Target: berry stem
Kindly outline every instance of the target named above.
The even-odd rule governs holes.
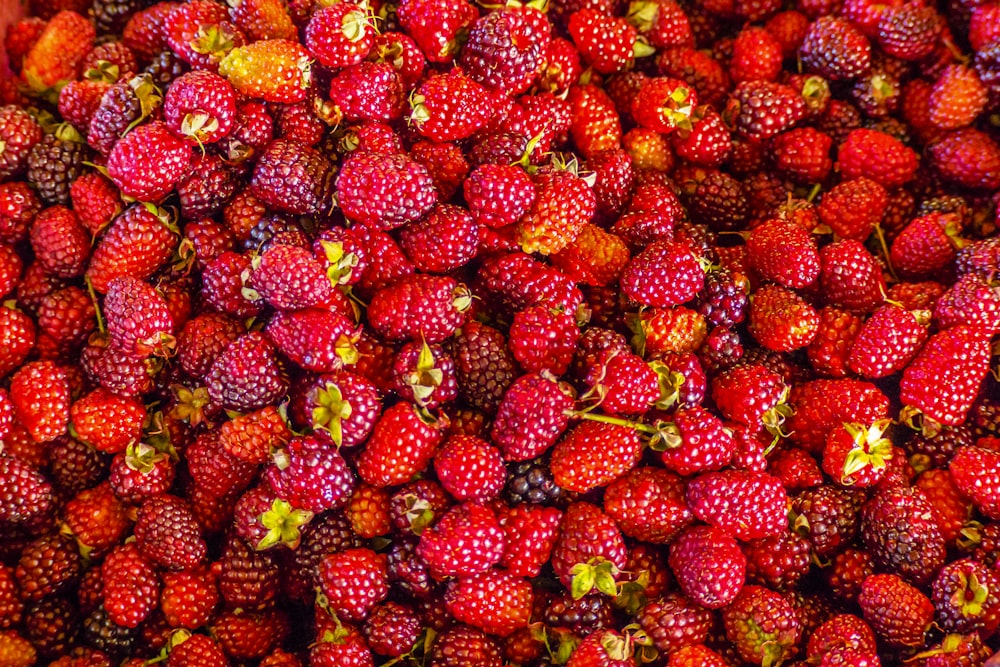
[[[570,417],[576,417],[593,421],[631,428],[654,436],[658,430],[653,426],[644,423],[611,416],[602,414],[597,414],[586,412],[568,410],[563,413]]]

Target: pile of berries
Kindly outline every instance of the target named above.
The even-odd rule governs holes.
[[[744,667],[983,667],[1000,661],[1000,400],[992,340],[1000,331],[1000,236],[995,235],[1000,169],[1000,4],[978,0],[564,0],[474,4],[468,0],[30,0],[31,15],[9,26],[4,43],[11,68],[0,93],[0,667],[376,667]]]

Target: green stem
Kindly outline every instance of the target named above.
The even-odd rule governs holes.
[[[606,415],[602,414],[595,414],[586,412],[572,411],[566,410],[564,414],[570,417],[576,417],[593,421],[631,428],[654,436],[658,430],[654,427],[644,423]]]

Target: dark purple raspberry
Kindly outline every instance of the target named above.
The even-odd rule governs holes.
[[[48,204],[68,205],[70,201],[70,186],[75,179],[82,174],[84,167],[83,163],[88,157],[88,149],[75,129],[64,125],[54,134],[47,134],[32,149],[27,158],[27,179],[35,185],[42,200]]]
[[[711,325],[731,327],[745,320],[748,303],[748,286],[745,281],[726,269],[706,272],[703,289],[698,296],[700,303],[697,309]]]
[[[849,21],[843,18],[831,16],[823,16],[811,24],[800,49],[803,65],[810,70],[830,80],[843,80],[856,78],[867,72],[871,65],[871,47],[866,37]]]
[[[279,139],[272,142],[261,156],[254,170],[250,185],[253,195],[276,210],[303,215],[315,214],[329,209],[332,204],[333,167],[327,157],[315,149],[290,140]]]

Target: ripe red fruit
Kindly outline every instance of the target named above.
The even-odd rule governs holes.
[[[637,55],[644,55],[643,47],[637,47],[637,30],[622,18],[589,7],[581,9],[570,16],[568,23],[568,31],[583,60],[588,63],[597,71],[603,74],[608,74],[625,69]]]
[[[171,134],[163,121],[153,121],[136,128],[116,143],[108,157],[108,174],[114,184],[126,195],[142,201],[158,202],[166,196],[183,175],[190,163],[192,156],[191,147]]]
[[[22,65],[22,73],[25,80],[32,89],[40,92],[49,88],[56,88],[69,81],[78,78],[79,70],[86,55],[90,51],[96,32],[92,23],[75,11],[65,10],[59,12],[49,20],[35,42],[25,56]]]
[[[984,515],[994,519],[1000,516],[1000,482],[997,464],[1000,460],[1000,452],[979,447],[962,447],[957,450],[948,467],[957,488],[966,496],[971,499],[976,506]]]
[[[47,442],[57,438],[65,433],[69,417],[70,390],[66,371],[52,361],[34,361],[23,366],[10,378],[9,397],[14,409],[15,417],[28,431],[33,439],[38,442]]]
[[[497,496],[502,489],[505,479],[505,469],[499,451],[484,440],[473,436],[457,435],[449,438],[437,453],[434,460],[434,469],[443,487],[457,500],[487,501]]]
[[[462,577],[450,583],[444,597],[446,608],[457,620],[499,636],[505,637],[528,624],[533,602],[533,591],[529,581],[502,570],[491,569],[471,577]]]
[[[816,335],[819,319],[816,311],[797,294],[783,287],[776,285],[765,285],[756,292],[751,299],[750,318],[750,332],[763,347],[776,351],[791,351],[808,345]]]
[[[401,402],[385,410],[380,417],[357,462],[358,473],[366,483],[379,488],[399,484],[408,481],[418,472],[424,469],[432,459],[441,440],[446,423],[423,414],[413,405]]]
[[[838,165],[844,178],[851,179],[866,177],[889,189],[901,186],[914,178],[918,164],[918,157],[914,151],[892,136],[876,130],[857,129],[850,132],[838,151]]]
[[[926,327],[921,324],[913,313],[892,304],[887,304],[874,312],[860,329],[851,345],[848,360],[848,366],[862,377],[874,379],[890,375],[903,369],[927,340],[928,334]]]
[[[693,115],[698,102],[697,93],[691,85],[677,79],[666,77],[654,77],[646,80],[638,90],[632,102],[630,111],[638,124],[643,127],[663,133],[671,133],[678,129],[691,129]]]
[[[433,207],[437,200],[437,195],[430,175],[424,166],[404,155],[388,155],[365,153],[352,157],[344,162],[336,182],[338,201],[348,219],[368,225],[375,229],[389,230],[420,219]]]
[[[209,71],[199,70],[181,76],[170,85],[164,100],[164,113],[167,126],[175,135],[187,138],[189,143],[201,145],[214,142],[227,135],[233,128],[236,118],[236,97],[234,89],[225,79]]]
[[[453,507],[432,526],[421,534],[417,552],[426,563],[432,576],[439,581],[448,577],[466,577],[482,573],[499,562],[503,555],[506,543],[506,539],[494,512],[484,505],[471,502]]]
[[[236,90],[249,97],[256,97],[265,101],[289,104],[303,101],[312,80],[309,51],[294,41],[283,39],[266,39],[233,48],[218,64],[219,74],[227,78]]]
[[[877,637],[891,646],[901,647],[923,645],[924,636],[934,617],[934,607],[930,600],[918,590],[893,574],[870,575],[865,581],[858,600],[866,621],[871,625]]]
[[[937,422],[950,425],[962,423],[970,409],[981,382],[988,370],[990,352],[987,338],[980,332],[967,326],[957,326],[934,335],[924,346],[913,360],[904,370],[900,386],[900,397],[905,407]]]
[[[573,408],[573,400],[566,389],[556,382],[539,375],[523,375],[512,383],[506,391],[497,409],[496,417],[491,428],[491,438],[501,449],[506,459],[514,461],[530,460],[542,454],[552,446],[568,425],[568,412]]]
[[[657,307],[667,307],[682,304],[690,300],[703,288],[705,272],[694,253],[685,245],[669,241],[659,241],[650,245],[641,253],[632,259],[624,269],[621,279],[621,289],[631,298],[643,305]]]
[[[688,598],[705,608],[712,609],[722,608],[731,603],[744,587],[747,560],[735,539],[718,529],[708,526],[696,526],[683,532],[671,545],[669,561],[681,589]]]
[[[485,88],[458,69],[454,69],[447,73],[431,76],[418,87],[411,99],[412,110],[409,120],[423,136],[438,142],[454,141],[467,138],[483,127],[488,119],[488,93]]]
[[[464,321],[471,304],[471,294],[466,286],[449,277],[418,274],[400,280],[380,290],[372,297],[368,310],[369,323],[374,331],[387,340],[406,340],[439,343],[454,333]]]
[[[340,2],[324,7],[312,15],[305,29],[305,43],[310,52],[322,65],[333,68],[342,68],[357,64],[365,58],[372,47],[375,30],[373,21],[368,15],[366,7],[349,2]]]
[[[688,485],[686,497],[693,513],[700,519],[741,540],[755,539],[781,533],[786,527],[786,512],[787,496],[779,480],[765,473],[733,470],[718,472],[709,472],[691,480]]]
[[[369,611],[387,595],[388,589],[386,555],[378,554],[366,548],[353,548],[328,555],[320,561],[318,568],[318,582],[329,603],[331,611],[348,620],[358,621],[366,617]]]
[[[638,431],[626,426],[590,421],[585,421],[573,429],[553,449],[550,465],[556,484],[565,489],[583,493],[608,484],[628,471],[638,462],[643,447]]]

